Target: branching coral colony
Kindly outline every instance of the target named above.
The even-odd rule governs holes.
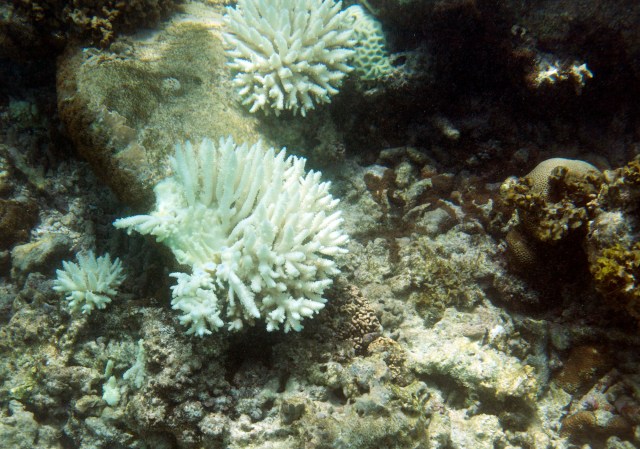
[[[238,145],[230,138],[220,140],[217,146],[210,140],[204,139],[197,150],[189,142],[176,146],[175,156],[170,159],[174,174],[155,186],[156,210],[149,214],[116,220],[115,227],[152,235],[171,249],[178,262],[191,267],[191,273],[172,273],[178,282],[172,288],[172,307],[182,312],[181,323],[190,327],[186,333],[203,336],[226,325],[231,330],[238,330],[264,317],[269,331],[284,327],[284,331],[300,330],[302,318],[311,316],[324,307],[323,291],[332,283],[331,277],[340,272],[331,257],[346,252],[344,246],[349,237],[340,230],[342,219],[339,211],[334,211],[339,201],[329,194],[330,182],[320,182],[320,172],[304,172],[305,160],[271,148],[265,151],[259,143],[252,146]]]
[[[225,18],[228,32],[223,35],[230,66],[236,73],[233,82],[237,88],[243,104],[250,108],[250,112],[262,111],[278,115],[283,109],[304,115],[317,104],[331,102],[330,97],[336,94],[343,79],[353,68],[347,63],[354,53],[355,41],[351,27],[351,20],[345,11],[341,11],[341,3],[329,0],[239,0],[235,8],[228,8]]]
[[[112,263],[108,253],[103,256],[96,258],[92,251],[85,254],[78,254],[78,263],[63,261],[63,270],[57,270],[57,278],[54,283],[53,290],[67,294],[64,298],[68,301],[71,312],[82,311],[83,314],[89,314],[95,309],[103,309],[111,302],[112,297],[116,295],[118,286],[122,283],[125,278],[120,260],[116,258]]]

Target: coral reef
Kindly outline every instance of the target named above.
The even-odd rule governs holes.
[[[372,81],[346,77],[329,104],[301,114],[251,114],[238,100],[223,41],[225,6],[249,2],[193,0],[157,28],[124,36],[123,17],[110,14],[144,2],[96,2],[74,13],[75,18],[95,17],[95,31],[73,27],[50,8],[38,33],[27,18],[37,15],[16,2],[0,2],[0,54],[11,57],[0,62],[0,203],[12,209],[0,228],[0,441],[10,447],[102,449],[298,449],[302,448],[539,449],[630,449],[640,446],[640,372],[636,285],[640,216],[640,127],[637,2],[568,1],[366,0],[356,3],[383,28],[390,73]],[[192,214],[213,171],[181,160],[177,172],[166,164],[175,142],[230,135],[235,142],[263,142],[263,148],[282,148],[331,183],[331,196],[339,198],[348,252],[333,260],[340,272],[322,292],[326,308],[296,332],[272,332],[248,322],[267,318],[246,317],[236,294],[234,316],[227,316],[230,283],[217,274],[245,273],[257,263],[250,255],[231,270],[216,258],[231,246],[224,239],[207,240],[217,228],[214,219],[231,220],[242,210],[242,201],[227,202],[223,218]],[[128,273],[106,310],[74,314],[56,287],[56,270],[64,261],[88,252],[117,255]],[[221,329],[205,338],[188,335],[171,305],[171,272],[192,276],[194,265],[185,253],[203,254],[217,265],[202,276],[209,279],[194,295],[217,294],[221,322],[244,320],[240,331]],[[153,187],[160,183],[185,210],[181,224],[198,222],[199,237],[180,243],[181,256],[152,238],[178,239],[165,229],[156,236],[127,235],[111,225],[115,218],[146,214],[146,224],[177,222],[169,209],[153,211]],[[294,224],[305,227],[305,217],[295,216],[304,203],[292,194],[284,208]],[[255,307],[261,307],[269,273],[256,278]],[[310,175],[292,170],[281,184],[297,185]],[[296,272],[276,255],[281,278]],[[237,161],[248,174],[263,162]],[[111,40],[105,48],[89,46],[91,38]],[[151,19],[159,1],[141,13]],[[39,1],[21,5],[60,5],[64,3]],[[249,185],[264,177],[243,175]],[[237,172],[219,169],[220,180]],[[64,2],[79,8],[91,2]],[[114,33],[100,20],[108,17]]]
[[[585,162],[555,158],[543,162],[524,178],[516,179],[510,178],[501,185],[501,192],[506,208],[512,212],[509,231],[506,238],[515,263],[523,270],[534,270],[544,263],[542,254],[549,251],[549,244],[563,244],[567,247],[576,246],[586,252],[583,263],[588,265],[597,289],[604,297],[608,305],[636,319],[640,318],[636,284],[640,262],[636,228],[637,218],[636,200],[639,194],[638,171],[640,166],[636,158],[622,167],[602,173],[593,166]]]

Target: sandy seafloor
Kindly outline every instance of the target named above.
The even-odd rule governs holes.
[[[348,75],[331,101],[301,115],[252,113],[240,104],[222,42],[226,1],[147,1],[117,2],[17,0],[0,4],[0,445],[6,449],[386,448],[463,449],[640,448],[640,242],[640,6],[634,1],[369,0],[360,4],[383,29],[389,68],[374,80]],[[189,270],[177,263],[170,250],[151,238],[113,228],[114,219],[152,212],[154,185],[169,174],[168,158],[176,142],[231,136],[239,142],[262,142],[307,159],[306,169],[320,171],[340,204],[348,253],[334,256],[340,272],[326,291],[327,307],[304,322],[301,332],[266,331],[262,320],[235,333],[223,329],[203,337],[188,335],[171,305],[172,272]],[[57,269],[89,251],[121,259],[125,279],[104,309],[87,314],[71,310],[64,294],[53,290]]]

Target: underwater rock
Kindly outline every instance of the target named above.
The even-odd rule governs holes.
[[[532,367],[523,364],[516,358],[482,343],[483,336],[497,326],[509,326],[492,311],[485,314],[459,312],[452,308],[445,310],[443,318],[430,330],[410,329],[406,333],[408,361],[409,366],[421,375],[443,376],[463,387],[468,392],[491,397],[495,401],[511,400],[517,398],[532,405],[539,388]],[[477,327],[477,334],[467,333],[472,327]]]
[[[492,415],[481,414],[470,417],[466,416],[466,412],[461,410],[449,412],[451,419],[451,447],[458,449],[492,449],[496,447],[502,438],[502,430],[498,418]]]
[[[604,65],[615,66],[617,61],[629,64],[636,76],[640,76],[640,28],[634,25],[640,22],[640,4],[632,1],[601,2],[597,0],[590,0],[578,2],[568,1],[543,0],[534,2],[509,2],[510,13],[518,20],[515,24],[525,33],[528,39],[535,40],[539,48],[544,48],[557,54],[590,55],[590,61],[594,61],[594,68]]]
[[[32,412],[26,410],[23,404],[16,400],[12,400],[9,404],[9,414],[4,412],[0,413],[0,437],[3,447],[15,449],[59,449],[63,448],[63,444],[59,440],[58,432],[53,426],[39,424]]]
[[[33,201],[27,200],[20,201],[16,200],[0,199],[0,249],[9,249],[14,243],[27,240],[29,232],[36,222],[38,213],[37,205]]]
[[[71,239],[65,235],[55,234],[45,236],[39,240],[15,246],[11,252],[12,260],[12,276],[19,278],[23,278],[29,273],[37,271],[44,273],[53,273],[54,268],[59,265],[60,261],[70,255]]]
[[[402,26],[412,30],[420,29],[424,26],[425,22],[435,14],[453,10],[460,10],[466,13],[474,10],[474,2],[469,0],[447,0],[435,1],[413,0],[365,0],[361,3],[366,6],[367,10],[376,17],[380,17],[383,22],[388,22],[396,26]]]
[[[490,287],[493,292],[491,300],[508,301],[514,296],[522,300],[532,299],[523,290],[523,285],[513,276],[509,275],[501,265],[499,249],[492,238],[487,235],[465,232],[464,226],[459,225],[432,238],[416,235],[411,239],[404,239],[396,243],[397,247],[395,251],[399,259],[392,277],[389,282],[396,292],[405,290],[410,291],[408,301],[413,304],[418,314],[428,323],[434,323],[440,319],[446,309],[455,307],[460,310],[468,310],[488,299],[485,289]]]

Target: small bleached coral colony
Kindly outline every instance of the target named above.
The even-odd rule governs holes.
[[[348,60],[353,56],[356,43],[352,27],[352,20],[346,11],[341,11],[341,3],[333,0],[238,0],[236,8],[229,8],[225,18],[227,30],[223,35],[230,66],[236,73],[233,82],[237,89],[242,102],[251,112],[262,111],[278,115],[283,109],[304,115],[317,104],[331,102],[330,97],[337,94],[344,77],[352,70]]]
[[[301,321],[323,308],[326,301],[322,293],[332,282],[331,277],[340,272],[331,257],[346,252],[347,235],[340,229],[342,219],[339,211],[335,211],[338,201],[329,194],[330,182],[320,182],[320,173],[304,170],[305,160],[270,148],[265,151],[259,143],[252,146],[236,144],[231,138],[221,139],[218,145],[205,138],[197,149],[188,142],[176,146],[175,156],[170,159],[173,174],[155,187],[156,209],[149,215],[140,215],[118,220],[114,223],[116,227],[153,235],[171,249],[179,263],[191,267],[190,273],[172,273],[178,282],[172,287],[172,306],[182,312],[180,322],[189,327],[187,333],[203,336],[226,325],[232,331],[263,318],[269,331],[284,327],[284,331],[302,329]]]
[[[117,258],[112,262],[108,253],[98,258],[91,251],[86,254],[79,254],[77,257],[78,263],[63,261],[63,270],[57,270],[57,278],[54,282],[53,290],[67,294],[65,298],[68,302],[71,312],[80,311],[85,314],[89,314],[95,309],[103,309],[111,302],[112,297],[116,295],[118,286],[123,282],[124,276],[121,261]]]

